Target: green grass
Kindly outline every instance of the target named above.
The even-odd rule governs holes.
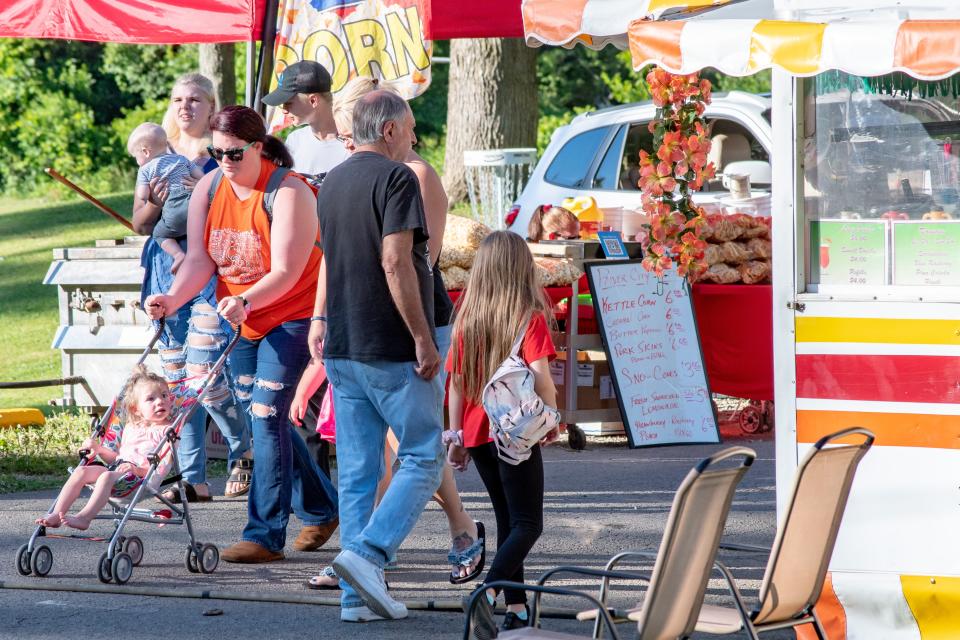
[[[76,411],[58,411],[49,417],[44,425],[31,425],[0,428],[0,494],[59,488],[66,479],[68,467],[75,465],[79,459],[77,453],[81,444],[91,433],[90,417]],[[211,478],[227,476],[226,461],[209,460],[206,474]]]
[[[41,284],[50,263],[53,248],[92,246],[95,240],[121,238],[131,232],[84,201],[48,204],[38,199],[26,200],[0,199],[0,342],[3,346],[5,364],[0,381],[23,381],[61,377],[60,353],[50,348],[58,323],[57,291],[55,286]],[[0,390],[0,407],[35,407],[50,413],[49,400],[62,396],[60,386],[21,390]],[[127,217],[132,207],[132,192],[103,197],[103,202]]]
[[[90,418],[75,412],[61,412],[51,416],[43,426],[35,425],[0,428],[0,494],[54,488],[61,486],[66,477],[66,469],[78,461],[76,453],[84,439],[90,434]]]

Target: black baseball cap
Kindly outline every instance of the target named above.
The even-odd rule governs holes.
[[[270,106],[279,106],[291,100],[296,94],[319,93],[330,93],[332,80],[330,75],[322,65],[314,61],[301,61],[290,65],[280,74],[278,88],[262,98],[262,102]]]

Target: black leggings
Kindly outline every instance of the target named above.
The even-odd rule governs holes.
[[[542,533],[544,481],[542,456],[539,445],[533,446],[529,459],[516,466],[503,462],[498,457],[495,444],[491,442],[483,446],[471,447],[469,451],[489,495],[494,509],[497,523],[497,551],[486,576],[485,584],[502,579],[520,583],[524,581],[523,562]],[[506,604],[522,604],[526,602],[525,591],[517,589],[504,589]]]

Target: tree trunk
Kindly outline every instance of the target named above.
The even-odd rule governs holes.
[[[538,111],[538,100],[536,76],[536,50],[526,46],[521,39],[457,39],[450,42],[450,60],[446,144],[443,183],[452,204],[467,199],[463,159],[464,151],[536,146]]]
[[[225,44],[199,44],[199,62],[200,72],[212,80],[217,98],[217,103],[219,108],[230,105],[236,104],[236,98],[235,48],[233,43]]]

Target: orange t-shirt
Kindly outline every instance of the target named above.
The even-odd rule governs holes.
[[[271,223],[263,207],[264,192],[269,178],[276,165],[262,158],[260,175],[251,195],[245,200],[239,199],[227,179],[221,180],[209,209],[206,222],[205,240],[208,252],[216,265],[218,274],[217,299],[242,294],[271,271]],[[242,328],[243,338],[259,339],[284,322],[307,318],[312,315],[322,251],[315,245],[300,277],[290,290],[268,305],[252,310]]]
[[[551,334],[547,325],[546,319],[542,313],[536,313],[531,319],[521,344],[520,353],[522,358],[528,365],[544,357],[554,360],[556,353]],[[463,441],[465,447],[472,447],[484,445],[492,440],[489,434],[489,420],[482,404],[474,404],[464,396],[462,417]],[[459,366],[454,372],[454,357],[452,349],[445,367],[448,371],[455,374],[460,372]],[[463,339],[456,335],[457,354],[463,355]]]

